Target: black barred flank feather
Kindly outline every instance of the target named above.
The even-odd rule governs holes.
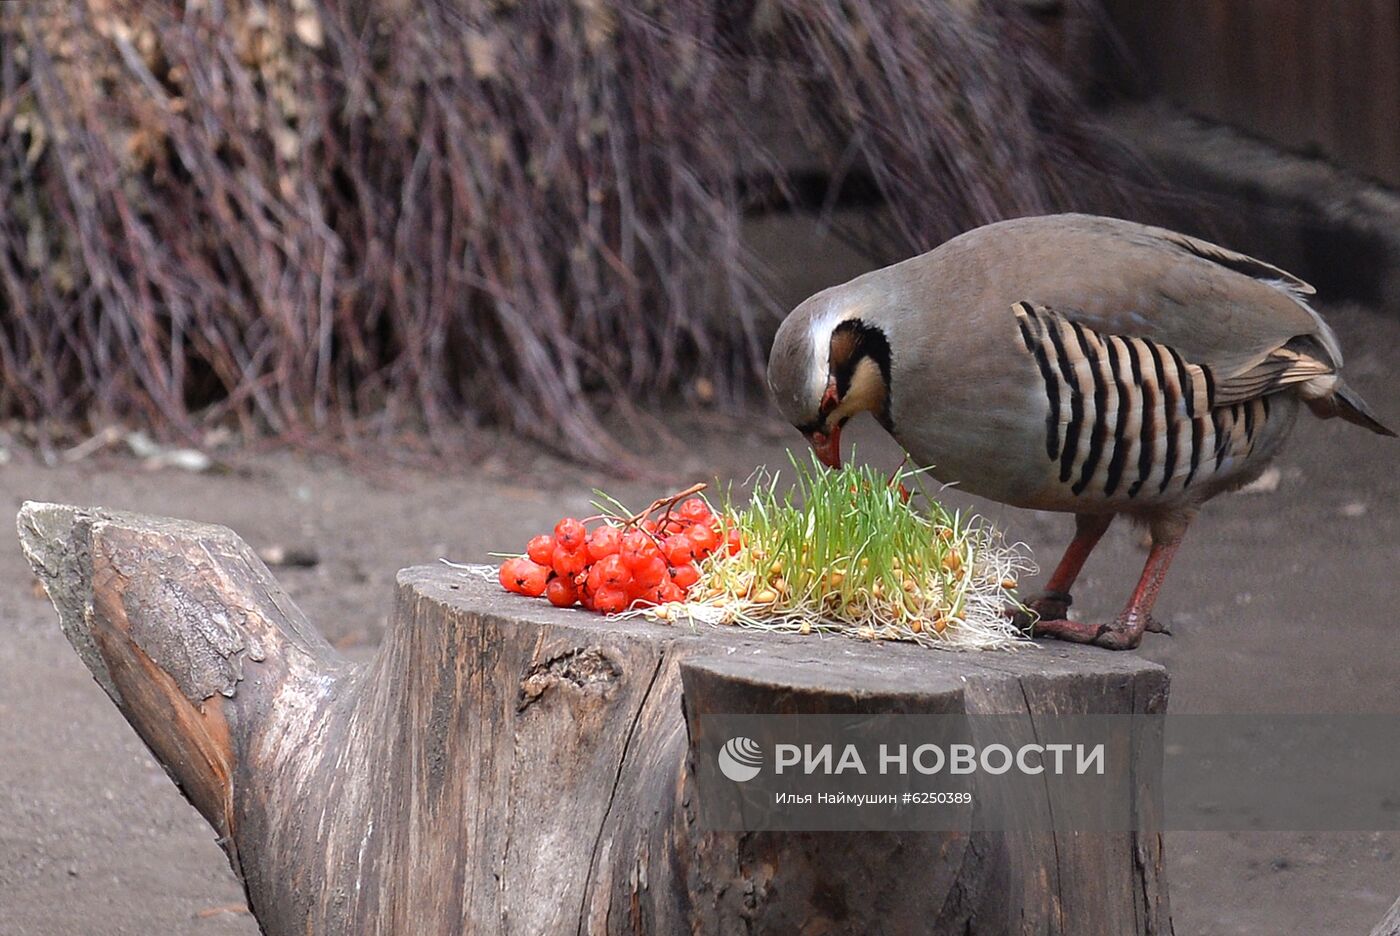
[[[1178,493],[1210,480],[1252,454],[1272,415],[1268,394],[1219,404],[1215,396],[1218,384],[1210,368],[1187,361],[1176,349],[1145,338],[1101,334],[1050,309],[1021,302],[1013,307],[1024,346],[1033,357],[1043,383],[1047,409],[1046,450],[1050,463],[1058,463],[1060,480],[1073,496],[1089,498],[1125,496],[1128,501]],[[1343,385],[1334,397],[1308,401],[1320,415],[1337,415],[1390,435]],[[1067,417],[1062,399],[1069,400]]]

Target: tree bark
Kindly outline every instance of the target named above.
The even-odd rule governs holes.
[[[1134,656],[1060,645],[1016,654],[938,654],[912,647],[667,626],[561,610],[504,594],[493,582],[444,569],[414,568],[400,572],[393,620],[377,658],[363,667],[347,663],[311,627],[249,548],[225,528],[47,504],[26,504],[18,519],[23,548],[59,612],[61,626],[80,656],[184,793],[214,827],[263,930],[268,934],[755,933],[1170,934],[1160,836],[1131,833],[712,833],[698,829],[693,794],[694,719],[705,713],[1156,713],[1165,710],[1168,683],[1163,669]]]

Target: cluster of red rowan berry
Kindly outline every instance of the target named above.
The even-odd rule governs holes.
[[[589,532],[583,520],[565,517],[555,525],[553,535],[539,535],[528,541],[526,556],[507,559],[499,569],[499,582],[506,590],[531,597],[544,596],[557,607],[571,607],[576,603],[598,613],[617,613],[634,606],[656,605],[683,600],[700,576],[695,564],[723,547],[733,556],[742,548],[739,530],[726,527],[702,498],[693,497],[671,510],[678,498],[660,501],[642,515],[623,521],[606,520]],[[650,514],[665,507],[664,513],[654,520]]]

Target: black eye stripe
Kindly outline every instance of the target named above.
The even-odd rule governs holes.
[[[891,352],[888,340],[883,330],[877,326],[869,325],[859,319],[849,319],[836,326],[832,333],[832,346],[841,338],[850,336],[852,343],[851,353],[836,367],[831,367],[830,377],[834,382],[838,398],[844,397],[849,390],[855,372],[861,361],[868,358],[876,363],[886,390],[883,409],[875,415],[887,429],[890,425],[889,406],[891,379]]]
[[[869,358],[875,361],[887,386],[890,378],[890,348],[884,332],[877,327],[867,325],[858,318],[841,322],[832,332],[833,343],[842,336],[851,335],[853,339],[852,351],[838,369],[833,369],[832,375],[835,379],[839,395],[845,395],[856,368],[862,359]]]

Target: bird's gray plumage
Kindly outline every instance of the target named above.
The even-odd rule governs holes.
[[[1140,512],[1194,504],[1256,475],[1281,444],[1302,401],[1324,415],[1338,415],[1385,432],[1337,375],[1343,357],[1334,334],[1307,302],[1311,286],[1269,264],[1175,232],[1117,220],[1077,214],[1016,219],[979,228],[919,256],[819,293],[795,309],[779,330],[770,360],[769,382],[780,409],[797,426],[818,420],[832,328],[849,319],[880,329],[889,342],[888,414],[891,430],[912,457],[941,480],[1006,503],[1057,510]]]

